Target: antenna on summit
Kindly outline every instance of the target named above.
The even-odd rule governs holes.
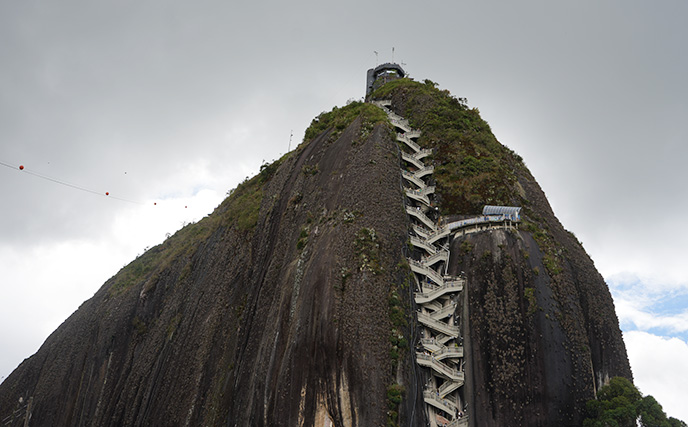
[[[293,134],[293,130],[290,130],[290,137],[289,141],[288,150],[287,152],[290,152],[290,148],[292,140]]]
[[[378,53],[377,51],[373,51],[376,57],[376,68],[378,65]]]
[[[393,46],[392,48],[392,63],[394,63],[394,52],[395,48]]]

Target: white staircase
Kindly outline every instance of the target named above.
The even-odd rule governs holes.
[[[437,427],[436,414],[450,421],[450,425],[460,426],[458,415],[466,405],[458,394],[464,383],[464,373],[460,369],[464,355],[460,337],[460,329],[453,315],[456,310],[455,296],[464,289],[465,279],[443,275],[450,257],[449,250],[436,244],[451,235],[452,229],[438,226],[436,220],[427,215],[433,210],[432,203],[436,187],[427,183],[434,172],[434,166],[424,164],[423,159],[431,155],[433,150],[421,148],[417,141],[422,132],[411,128],[408,121],[391,110],[391,101],[372,101],[385,111],[390,121],[397,129],[396,140],[402,144],[402,159],[408,168],[402,170],[402,178],[415,187],[403,189],[408,201],[406,211],[411,220],[413,233],[410,237],[410,243],[425,254],[420,260],[409,259],[410,268],[416,275],[418,286],[413,298],[420,308],[416,319],[424,328],[424,337],[419,344],[422,351],[416,353],[417,364],[428,369],[428,383],[433,387],[423,392],[428,418],[432,427]]]

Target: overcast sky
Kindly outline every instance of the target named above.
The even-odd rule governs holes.
[[[198,220],[212,211],[229,189],[299,143],[313,116],[364,95],[366,70],[381,62],[399,61],[416,80],[430,79],[480,110],[500,141],[520,154],[548,196],[556,215],[582,242],[611,288],[637,384],[643,393],[654,395],[670,415],[688,421],[686,379],[688,375],[688,231],[681,214],[688,209],[685,162],[688,157],[688,57],[686,53],[688,5],[684,0],[636,1],[456,1],[242,2],[240,7],[225,1],[29,1],[0,1],[0,163],[0,187],[0,381],[39,347],[49,334],[120,268],[186,222]],[[76,190],[37,175],[81,187]]]

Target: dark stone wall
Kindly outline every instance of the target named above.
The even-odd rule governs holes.
[[[594,398],[596,390],[614,376],[633,378],[609,289],[587,254],[573,234],[565,230],[554,214],[543,192],[518,155],[497,141],[476,108],[469,108],[465,99],[455,97],[429,80],[422,83],[398,79],[373,94],[373,98],[391,99],[393,111],[409,120],[412,126],[423,131],[417,143],[423,148],[433,148],[434,177],[439,210],[447,217],[461,218],[479,215],[484,204],[522,207],[522,221],[519,232],[496,231],[477,233],[451,241],[450,274],[466,273],[468,282],[465,296],[463,334],[467,350],[467,384],[464,394],[470,399],[469,419],[472,426],[537,425],[581,425],[587,399]]]
[[[390,409],[387,388],[399,381],[406,389],[399,409],[401,425],[422,425],[423,409],[418,368],[412,363],[413,327],[408,327],[409,349],[394,372],[390,352],[390,291],[398,286],[410,321],[413,313],[412,290],[402,285],[408,273],[406,265],[408,221],[403,205],[399,150],[386,125],[364,126],[361,117],[344,129],[330,129],[288,155],[279,166],[260,173],[260,208],[255,227],[239,226],[242,210],[250,210],[251,198],[220,206],[210,217],[184,229],[131,264],[152,262],[149,272],[121,288],[126,269],[107,282],[49,337],[37,353],[23,362],[0,386],[0,420],[21,406],[18,399],[33,397],[31,426],[156,425],[309,426],[330,416],[335,425],[386,426]],[[476,426],[519,425],[580,425],[585,401],[611,376],[632,377],[609,289],[578,241],[559,224],[538,184],[515,155],[498,144],[476,112],[429,84],[397,81],[398,91],[389,94],[395,110],[425,132],[418,143],[436,150],[432,162],[445,170],[437,199],[458,206],[471,206],[495,193],[524,208],[522,230],[472,234],[451,242],[450,275],[465,271],[468,281],[463,312],[467,357],[467,388],[470,422]],[[469,154],[507,178],[493,179],[484,171],[459,183],[447,179]],[[470,198],[456,189],[471,189]],[[459,211],[444,214],[470,215]]]
[[[34,397],[31,426],[160,425],[307,426],[327,415],[338,425],[384,425],[387,421],[387,387],[396,380],[390,361],[388,297],[405,248],[407,225],[400,182],[398,149],[386,126],[380,125],[362,135],[360,118],[334,138],[327,132],[291,154],[264,186],[259,217],[253,232],[227,225],[233,218],[223,218],[207,237],[166,261],[159,274],[140,281],[123,291],[112,292],[114,277],[65,321],[33,356],[23,362],[0,386],[0,420],[16,408],[19,397]],[[362,249],[360,239],[362,229],[374,231],[375,244]],[[221,207],[210,217],[228,215]],[[167,251],[166,242],[150,251]]]
[[[528,231],[497,230],[478,233],[455,239],[452,243],[451,274],[465,272],[467,276],[467,313],[463,313],[471,349],[467,357],[468,394],[470,402],[469,413],[474,426],[528,425],[533,426],[577,426],[582,424],[586,400],[594,398],[596,389],[613,376],[632,377],[612,299],[604,281],[579,243],[563,229],[554,216],[537,184],[522,177],[528,199],[533,201],[530,214],[540,215],[549,227],[551,240],[547,246],[558,253],[554,268],[542,259],[548,255]]]

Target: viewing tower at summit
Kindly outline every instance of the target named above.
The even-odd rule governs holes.
[[[385,63],[370,69],[367,72],[366,99],[375,90],[389,81],[404,78],[406,74],[402,67],[398,64],[394,63]]]

